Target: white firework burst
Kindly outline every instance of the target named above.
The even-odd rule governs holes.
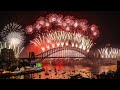
[[[6,37],[6,42],[10,45],[12,45],[16,47],[16,46],[20,46],[18,47],[22,46],[22,45],[24,41],[24,37],[20,34],[22,33],[16,32],[13,32],[9,33]]]
[[[102,49],[98,49],[98,51],[100,55],[101,58],[119,58],[120,56],[120,49],[116,48],[100,48]]]
[[[5,48],[9,49],[13,49],[15,57],[15,58],[19,58],[20,55],[24,48],[25,47],[20,48],[22,47],[16,47],[12,45],[8,45],[5,41],[5,43],[0,42],[0,52],[1,54],[1,50]]]
[[[7,24],[3,29],[0,34],[4,42],[7,42],[10,46],[12,44],[13,45],[17,47],[17,46],[20,47],[23,43],[25,38],[24,35],[24,29],[22,29],[22,26],[18,24],[13,22],[14,23]]]

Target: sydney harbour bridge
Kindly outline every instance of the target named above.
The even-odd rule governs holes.
[[[35,36],[31,41],[30,39],[30,43],[27,47],[26,51],[29,52],[30,52],[29,55],[30,56],[24,55],[28,57],[24,58],[18,58],[22,60],[26,60],[31,58],[31,60],[36,60],[36,62],[38,62],[43,60],[62,59],[60,58],[69,59],[77,59],[84,62],[92,64],[92,65],[97,64],[105,65],[110,64],[116,64],[116,61],[119,59],[120,55],[120,50],[112,48],[108,48],[98,49],[92,51],[90,47],[94,47],[95,42],[99,36],[100,34],[98,27],[94,24],[92,25],[88,25],[88,21],[84,19],[77,19],[72,16],[67,16],[63,17],[62,15],[53,14],[49,14],[49,15],[45,17],[41,17],[33,24],[35,25],[28,25],[25,30],[26,34],[33,36]]]
[[[45,17],[40,16],[33,25],[29,25],[22,29],[20,28],[22,27],[17,24],[13,23],[11,23],[4,27],[3,31],[1,33],[1,37],[6,41],[8,45],[5,44],[4,46],[10,46],[7,48],[12,48],[15,54],[15,58],[21,62],[41,62],[45,60],[47,61],[56,60],[62,61],[63,59],[68,62],[74,63],[74,61],[78,64],[82,65],[84,64],[89,66],[96,65],[94,64],[99,65],[116,64],[116,62],[120,57],[120,50],[115,48],[107,48],[107,47],[99,49],[93,50],[90,48],[94,47],[95,43],[98,38],[100,34],[99,28],[95,24],[89,25],[87,20],[85,19],[79,19],[72,16],[66,16],[55,14],[50,14],[46,16],[43,16]],[[22,47],[22,49],[19,48],[25,40],[23,37],[23,34],[21,34],[21,32],[23,33],[27,36],[31,37],[28,44],[24,47]],[[0,49],[4,48],[3,47],[1,44]],[[8,29],[13,28],[10,30]],[[9,33],[7,32],[8,30],[9,32]]]
[[[95,57],[94,55],[94,51],[93,53],[89,52],[91,53],[88,53],[81,49],[73,47],[68,46],[66,47],[60,47],[51,49],[41,53],[37,55],[36,56],[33,52],[29,52],[29,57],[25,58],[19,58],[20,61],[24,61],[23,60],[27,62],[32,61],[37,63],[38,62],[42,62],[44,60],[51,61],[55,60],[58,61],[56,60],[60,61],[57,63],[61,63],[62,59],[63,60],[65,61],[63,65],[65,65],[65,63],[69,61],[70,62],[71,62],[74,66],[74,62],[76,62],[75,64],[78,65],[82,65],[88,67],[86,66],[90,67],[89,66],[91,67],[95,65],[95,64],[98,65],[106,66],[107,65],[116,65],[117,61],[120,58],[101,58],[101,57],[96,55]]]
[[[15,59],[19,65],[16,66],[21,66],[25,68],[26,66],[37,67],[37,63],[42,63],[42,66],[49,65],[49,64],[55,66],[55,67],[60,66],[71,66],[75,68],[76,65],[85,67],[90,68],[89,72],[85,73],[90,73],[94,71],[95,71],[99,72],[99,68],[101,68],[101,66],[109,66],[116,65],[120,58],[120,49],[116,48],[109,47],[101,48],[97,49],[96,47],[93,51],[92,47],[97,44],[95,43],[98,38],[100,34],[99,28],[95,24],[89,25],[87,20],[85,19],[79,19],[72,16],[66,16],[54,14],[49,14],[49,15],[42,17],[41,15],[38,19],[33,25],[29,25],[22,29],[21,28],[18,24],[14,23],[7,24],[4,28],[0,34],[3,39],[5,42],[3,46],[1,42],[0,43],[0,53],[3,48],[12,49],[15,55]],[[25,36],[24,35],[25,33],[27,37],[28,35],[29,42],[24,48],[22,45],[25,40]],[[83,73],[85,72],[83,71],[79,71]]]

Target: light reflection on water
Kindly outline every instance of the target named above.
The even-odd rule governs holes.
[[[69,79],[71,75],[72,76],[75,75],[80,74],[84,77],[89,78],[91,73],[90,74],[91,67],[84,67],[80,65],[68,66],[55,66],[48,64],[50,65],[48,65],[43,68],[46,70],[40,73],[35,73],[32,77],[32,79],[47,79],[45,78],[52,79]],[[104,72],[106,72],[110,70],[115,71],[116,71],[116,65],[113,65],[109,66],[101,66],[100,69],[99,73]],[[56,68],[56,72],[55,70]]]
[[[93,67],[92,66],[88,66],[87,68],[87,66],[83,66],[80,64],[81,65],[77,64],[77,65],[74,64],[70,65],[72,64],[68,65],[63,65],[61,64],[53,65],[50,63],[46,63],[48,64],[42,64],[42,67],[46,70],[38,73],[34,73],[33,75],[28,75],[28,77],[26,77],[22,75],[19,77],[16,78],[19,79],[28,79],[26,78],[31,79],[48,79],[46,78],[51,79],[69,79],[71,75],[72,76],[79,74],[80,74],[84,77],[86,78],[90,78],[91,72],[93,72],[95,70],[96,70],[95,72],[100,73],[104,72],[108,72],[109,70],[116,71],[117,68],[116,65],[111,65],[107,66],[103,65],[105,66],[97,66],[97,65]]]

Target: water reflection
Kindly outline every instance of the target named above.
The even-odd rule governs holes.
[[[80,74],[84,77],[86,78],[90,78],[91,73],[90,72],[91,67],[84,67],[80,65],[70,66],[55,66],[48,64],[50,65],[48,65],[44,67],[45,69],[46,70],[40,73],[37,73],[33,74],[32,79],[48,79],[46,78],[51,79],[68,79],[71,77],[69,76],[73,76],[79,74]],[[101,66],[100,68],[100,72],[99,73],[106,71],[104,72],[106,72],[110,70],[115,71],[116,69],[116,65],[113,65],[109,66]]]
[[[81,74],[85,77],[87,78],[91,76],[89,76],[90,74],[89,69],[91,68],[89,67],[83,67],[79,65],[70,66],[66,66],[58,65],[54,66],[50,64],[49,64],[45,66],[44,67],[45,71],[41,72],[42,73],[37,73],[33,75],[33,79],[39,79],[39,75],[41,79],[48,79],[46,78],[53,79],[69,79],[71,75],[72,76],[76,74]]]
[[[79,74],[80,74],[84,77],[86,78],[90,78],[94,72],[97,73],[108,72],[109,70],[116,71],[117,68],[115,64],[114,63],[110,63],[108,62],[112,60],[95,60],[97,61],[90,59],[92,60],[87,59],[83,58],[85,59],[64,59],[66,60],[62,59],[44,60],[42,62],[42,66],[44,69],[44,71],[37,73],[32,74],[23,76],[24,75],[22,75],[18,77],[15,78],[18,79],[69,79],[71,75],[72,76]]]

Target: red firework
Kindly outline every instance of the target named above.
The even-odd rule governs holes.
[[[32,25],[30,25],[26,27],[25,32],[28,34],[32,34],[34,29]]]
[[[32,33],[37,31],[38,34],[38,32],[40,33],[53,31],[56,30],[54,31],[58,30],[62,30],[70,32],[78,32],[86,36],[86,32],[87,33],[87,37],[89,37],[91,39],[97,38],[99,35],[99,31],[96,25],[92,25],[90,26],[88,25],[88,21],[84,19],[79,19],[81,20],[76,19],[72,16],[68,16],[64,17],[61,15],[54,14],[50,14],[45,17],[40,17],[33,26],[34,27],[30,26],[29,25],[29,29],[27,25],[26,29],[27,27],[26,32],[28,34],[32,34]]]
[[[60,36],[61,31],[63,31],[69,33],[69,34],[72,33],[72,36],[81,37],[82,38],[83,36],[85,40],[82,41],[85,41],[86,39],[86,43],[88,38],[92,43],[97,39],[99,35],[99,31],[97,26],[93,24],[93,25],[90,26],[88,23],[88,21],[84,19],[77,19],[72,16],[67,16],[63,17],[63,15],[51,14],[50,14],[45,17],[40,17],[33,26],[31,25],[27,26],[26,28],[26,32],[27,34],[31,34],[31,36],[34,32],[34,36],[36,34],[35,38],[31,42],[35,43],[34,42],[34,41],[38,43],[42,43],[39,45],[38,44],[39,48],[36,48],[36,53],[42,52],[46,50],[50,50],[48,49],[58,47],[61,45],[62,46],[66,46],[64,45],[69,46],[65,44],[67,43],[69,44],[67,40],[70,40],[68,39],[63,39],[67,41],[61,42],[55,41],[59,39],[53,39],[53,42],[51,39],[50,41],[48,40],[52,38],[51,37],[47,37],[50,33],[53,38],[54,38],[54,36],[52,32],[55,32],[60,34],[56,34]],[[76,45],[73,45],[79,48],[81,48],[84,50],[85,48],[83,44],[83,47],[82,47],[79,45],[83,43],[80,43]],[[71,39],[72,38],[68,36],[66,35],[67,37]],[[48,39],[44,39],[46,36],[47,38]],[[60,38],[62,38],[62,33],[61,36]],[[79,35],[79,36],[76,35],[80,34]],[[36,39],[36,38],[40,38],[38,39]],[[86,45],[89,46],[89,45],[90,44]],[[31,46],[34,47],[34,46],[35,45]],[[41,38],[38,37],[40,36]],[[89,48],[88,51],[89,53]],[[74,43],[76,43],[75,41]],[[73,38],[75,37],[72,37]],[[80,42],[80,39],[79,40]],[[43,42],[40,42],[41,41]]]

